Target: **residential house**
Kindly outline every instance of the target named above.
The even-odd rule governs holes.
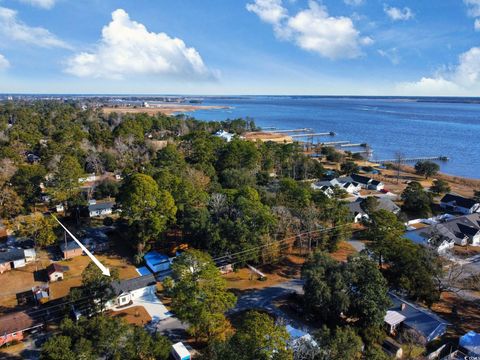
[[[144,255],[144,259],[148,268],[154,273],[170,270],[171,264],[168,256],[155,251],[150,251]]]
[[[46,270],[47,270],[48,280],[51,282],[59,281],[64,279],[64,274],[67,270],[68,272],[68,267],[60,265],[56,263],[52,263],[52,264],[48,266]]]
[[[455,244],[455,240],[452,236],[451,232],[441,224],[437,224],[430,226],[421,228],[411,231],[407,231],[403,236],[415,243],[423,246],[432,248],[441,254],[447,251],[448,249],[453,248]]]
[[[156,290],[156,280],[154,274],[150,274],[126,280],[121,280],[113,282],[112,285],[115,297],[106,304],[106,308],[109,309],[116,307],[120,307],[125,306],[129,304],[135,299],[142,297],[149,294],[155,294]]]
[[[0,319],[0,346],[9,343],[13,341],[20,341],[24,339],[25,333],[31,330],[41,327],[42,325],[41,323],[35,320],[29,315],[25,311],[21,311],[1,316]]]
[[[97,180],[96,174],[94,173],[90,174],[89,174],[86,176],[78,179],[78,181],[79,183],[94,182]]]
[[[219,137],[229,142],[234,138],[235,134],[227,132],[223,130],[219,130],[213,135]]]
[[[1,274],[12,269],[24,267],[27,264],[35,260],[36,256],[36,253],[34,249],[11,248],[9,249],[1,249],[4,251],[0,251],[0,274]]]
[[[406,232],[405,237],[419,244],[434,246],[440,253],[452,247],[456,244],[462,246],[470,245],[473,246],[480,246],[480,213],[476,213],[457,217],[446,217],[439,222],[435,221],[429,226]]]
[[[82,255],[83,251],[79,245],[74,241],[70,241],[66,243],[64,242],[63,241],[60,245],[60,249],[63,255],[64,260],[65,259],[69,259]]]
[[[388,310],[384,320],[389,334],[393,336],[398,335],[401,331],[410,330],[417,334],[418,338],[417,340],[426,344],[443,335],[446,331],[449,323],[427,309],[413,303],[407,301],[393,293],[389,292],[388,294],[393,304],[393,306]]]
[[[353,202],[346,204],[349,209],[351,217],[355,223],[360,222],[364,220],[368,220],[368,215],[365,210],[363,205],[366,198],[359,197]],[[380,197],[374,196],[377,200],[377,206],[375,210],[385,210],[391,212],[396,215],[401,211],[400,207],[395,204],[392,200],[386,197]]]
[[[349,194],[357,194],[361,190],[361,186],[355,182],[341,182],[337,179],[330,180],[322,181],[312,184],[311,187],[315,190],[320,190],[324,192],[327,196],[331,196],[334,192],[334,188],[337,187],[345,191]]]
[[[473,199],[466,198],[461,196],[449,193],[442,198],[440,202],[440,206],[444,209],[448,211],[454,212],[461,213],[466,215],[480,212],[480,202],[478,202]]]
[[[114,202],[110,202],[98,203],[95,202],[88,205],[86,209],[90,218],[94,217],[103,216],[107,215],[112,214],[115,203]]]
[[[338,178],[338,181],[342,183],[354,183],[358,184],[361,188],[366,189],[379,191],[383,189],[384,189],[384,184],[381,182],[377,180],[372,179],[372,178],[356,174],[351,174],[353,175]]]
[[[82,242],[90,251],[99,252],[104,251],[109,249],[111,245],[111,241],[109,237],[105,232],[104,228],[91,228],[86,231],[86,235],[83,237]]]

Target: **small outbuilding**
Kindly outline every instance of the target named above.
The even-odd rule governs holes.
[[[74,241],[69,241],[71,242],[63,243],[63,241],[60,245],[61,252],[63,253],[63,257],[64,259],[68,259],[76,257],[82,255],[83,251],[79,245]]]
[[[47,267],[48,280],[51,282],[59,281],[64,279],[64,274],[68,269],[67,267],[60,265],[56,263],[53,263]]]
[[[171,350],[172,355],[175,360],[190,360],[191,358],[191,354],[182,342],[179,342],[172,345],[172,352]]]
[[[151,251],[144,255],[144,259],[148,268],[150,268],[151,271],[155,273],[169,270],[171,266],[171,264],[168,256],[160,253],[156,251]]]

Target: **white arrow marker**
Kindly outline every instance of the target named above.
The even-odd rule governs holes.
[[[106,276],[110,276],[110,270],[106,267],[88,250],[71,232],[57,219],[55,215],[51,214],[51,215],[60,225],[73,239],[80,247],[90,258],[99,268],[102,272],[102,274]]]

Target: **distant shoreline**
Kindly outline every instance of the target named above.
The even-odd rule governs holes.
[[[173,115],[177,113],[193,112],[199,110],[229,109],[231,107],[227,106],[203,105],[192,105],[180,104],[176,105],[172,104],[166,104],[164,105],[160,105],[153,107],[105,107],[101,108],[103,112],[107,115],[113,113],[131,114],[146,113],[152,115],[159,113],[167,115]]]

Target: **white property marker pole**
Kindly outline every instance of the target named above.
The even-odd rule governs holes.
[[[57,219],[55,215],[51,214],[51,215],[60,225],[73,239],[80,247],[90,258],[99,268],[102,272],[102,274],[106,276],[110,276],[110,270],[106,267],[88,250],[71,232]]]

